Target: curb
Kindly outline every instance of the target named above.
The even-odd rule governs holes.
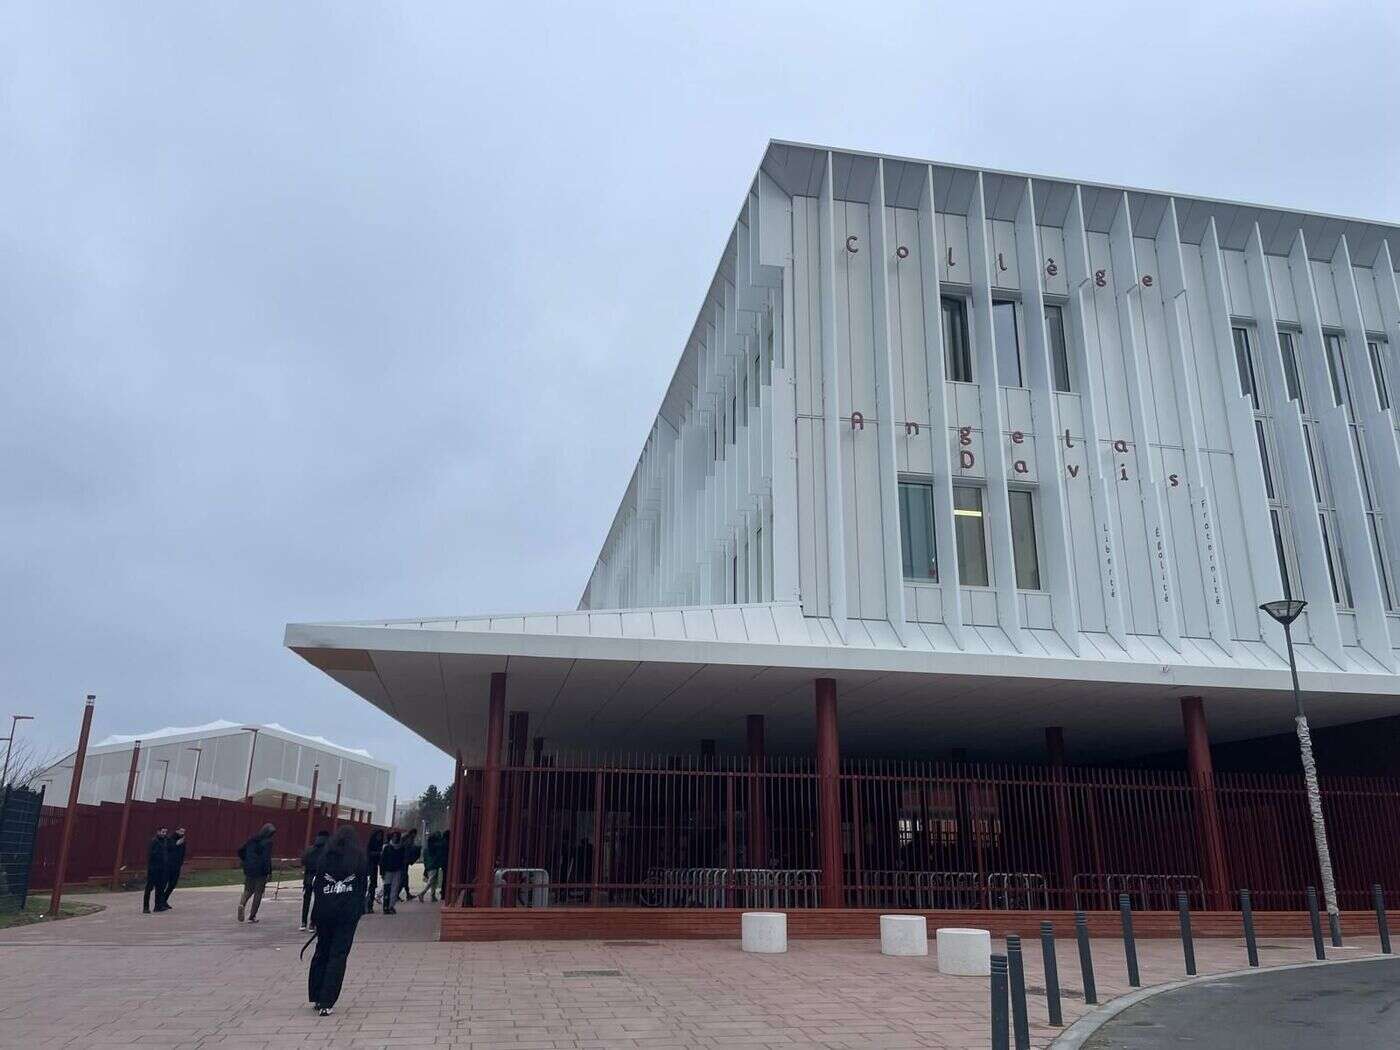
[[[1244,969],[1186,978],[1130,992],[1111,1000],[1079,1018],[1048,1045],[1047,1050],[1080,1050],[1086,1041],[1108,1022],[1134,1005],[1161,994],[1181,988],[1227,979],[1267,973],[1369,962],[1390,958],[1400,961],[1400,956],[1376,954],[1356,958],[1334,959]]]

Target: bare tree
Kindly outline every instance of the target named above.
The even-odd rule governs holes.
[[[6,787],[37,787],[37,780],[40,774],[61,758],[62,754],[49,750],[41,750],[36,742],[31,739],[21,738],[11,747]]]

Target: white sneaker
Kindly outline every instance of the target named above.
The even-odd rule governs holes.
[[[334,1007],[324,1006],[318,1010],[319,1016],[323,1017],[331,1015]]]
[[[299,925],[299,930],[303,932],[307,930],[307,924],[303,923]]]

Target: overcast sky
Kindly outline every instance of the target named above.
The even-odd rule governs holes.
[[[216,719],[276,721],[398,762],[400,798],[451,778],[448,758],[280,647],[285,622],[569,609],[576,603],[767,138],[777,137],[1400,221],[1400,7],[1367,3],[848,3],[424,4],[6,3],[0,11],[0,711],[39,715],[20,731],[51,751],[73,746],[84,692],[99,694],[94,737]]]

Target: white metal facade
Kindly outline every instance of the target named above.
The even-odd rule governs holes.
[[[232,723],[214,723],[208,726],[159,731],[142,740],[133,797],[142,801],[204,797],[243,799],[249,782],[251,756],[251,790],[259,804],[278,805],[282,794],[304,803],[310,796],[314,769],[319,766],[317,801],[331,803],[341,782],[341,808],[370,811],[375,822],[388,823],[395,767],[362,753],[271,726],[259,727],[254,747],[254,735]],[[89,747],[78,802],[85,804],[124,801],[134,743],[129,737]],[[44,783],[46,804],[66,805],[74,761],[71,754],[37,775],[36,783]]]
[[[1257,648],[1282,649],[1281,635],[1256,606],[1289,590],[1310,603],[1294,634],[1315,667],[1373,677],[1394,674],[1400,633],[1400,452],[1390,398],[1400,394],[1399,230],[1392,225],[774,142],[751,188],[579,607],[590,610],[795,602],[847,642],[952,653],[1104,659],[1258,667]],[[928,494],[937,579],[910,577],[900,482]],[[960,578],[958,491],[977,492],[987,585]],[[958,338],[942,315],[947,299],[962,304],[971,377],[948,380]],[[1033,534],[1037,586],[1019,588],[1014,559]],[[1013,504],[1033,508],[1033,529],[1013,516]],[[1008,357],[1005,318],[1015,317],[1015,351]],[[1058,368],[1055,323],[1063,326],[1064,368]]]

